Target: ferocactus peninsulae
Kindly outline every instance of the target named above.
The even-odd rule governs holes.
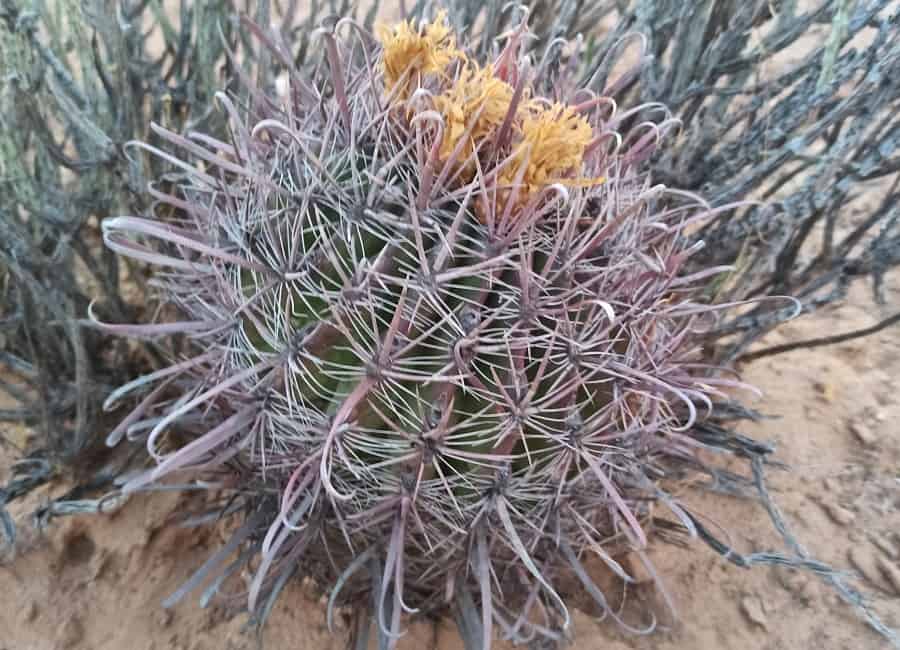
[[[381,27],[374,38],[346,20],[321,33],[327,75],[294,69],[274,33],[268,36],[274,57],[287,70],[288,92],[276,98],[255,87],[245,112],[224,92],[216,97],[230,118],[230,140],[153,128],[181,157],[138,142],[135,146],[172,161],[178,180],[149,188],[156,202],[149,215],[105,220],[104,241],[116,252],[153,265],[161,302],[182,315],[180,320],[109,328],[136,336],[183,335],[182,353],[168,366],[116,390],[106,407],[140,391],[140,401],[108,440],[143,439],[154,466],[125,485],[131,491],[169,482],[200,484],[235,495],[226,510],[244,513],[229,543],[198,572],[198,578],[252,571],[248,586],[221,598],[246,600],[251,612],[263,617],[287,578],[296,572],[311,577],[329,594],[329,622],[335,604],[368,603],[385,643],[392,646],[402,634],[402,614],[453,607],[480,622],[481,646],[489,646],[494,630],[515,641],[565,635],[570,615],[557,584],[580,584],[611,616],[616,617],[583,565],[592,554],[628,581],[615,556],[625,549],[642,554],[655,509],[665,508],[688,529],[691,519],[659,482],[667,459],[696,454],[692,426],[725,381],[702,362],[697,321],[711,312],[700,293],[718,267],[688,274],[684,266],[694,251],[684,231],[711,212],[700,202],[666,202],[667,188],[653,185],[643,165],[677,123],[656,105],[620,110],[614,98],[579,87],[578,46],[558,66],[547,56],[531,58],[524,22],[488,60],[476,60],[440,11],[432,21]]]

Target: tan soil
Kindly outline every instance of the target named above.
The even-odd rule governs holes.
[[[900,518],[900,437],[895,424],[900,418],[900,328],[895,327],[870,338],[816,351],[799,351],[760,361],[745,370],[745,379],[766,391],[755,406],[780,417],[747,428],[748,433],[777,443],[779,458],[790,464],[791,470],[772,474],[772,492],[800,540],[817,559],[868,575],[854,583],[873,597],[876,609],[890,626],[900,627],[900,593],[897,583]],[[219,534],[164,527],[163,522],[182,497],[166,495],[135,498],[115,515],[59,519],[41,536],[28,524],[26,504],[16,509],[22,534],[16,560],[1,566],[0,650],[53,650],[67,648],[107,650],[162,650],[250,649],[257,645],[254,636],[242,633],[243,618],[228,621],[218,609],[202,610],[191,597],[167,614],[159,602],[178,587],[222,540]],[[650,637],[629,638],[607,623],[597,623],[586,613],[575,612],[575,649],[622,650],[628,648],[763,649],[809,648],[843,650],[885,647],[883,642],[814,577],[766,568],[744,570],[725,562],[697,540],[684,550],[656,543],[651,554],[678,607],[681,622]],[[325,627],[324,607],[297,583],[282,595],[263,637],[267,649],[343,648],[347,631],[341,627],[333,637]],[[752,503],[721,497],[695,495],[687,501],[728,533],[735,547],[746,552],[783,548],[764,513]],[[865,326],[877,317],[862,286],[838,312],[824,312],[788,325],[768,339],[772,344]],[[414,624],[399,647],[453,649],[461,647],[451,625]],[[895,280],[888,294],[889,302],[900,305],[900,288]]]

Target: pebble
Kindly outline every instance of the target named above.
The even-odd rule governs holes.
[[[879,558],[878,565],[891,587],[896,596],[900,596],[900,569],[894,564],[883,558]]]
[[[807,580],[796,592],[799,601],[806,606],[810,606],[816,597],[816,582],[812,580]]]
[[[30,600],[22,609],[22,619],[26,622],[30,622],[34,621],[37,617],[39,612],[37,604],[34,600]]]
[[[826,403],[832,403],[836,396],[836,390],[833,384],[827,382],[817,381],[813,385],[821,400]]]
[[[853,546],[848,553],[848,559],[852,565],[867,582],[874,586],[882,589],[886,588],[885,582],[882,576],[882,572],[878,564],[878,558],[876,558],[870,547],[858,546]]]
[[[84,638],[84,629],[79,619],[72,617],[63,623],[60,627],[57,635],[60,647],[64,649],[73,648],[77,646]]]
[[[851,432],[862,444],[869,446],[874,446],[877,442],[877,437],[874,431],[869,426],[862,422],[858,421],[854,421],[848,426]]]
[[[822,504],[823,509],[831,520],[835,523],[842,526],[846,526],[852,523],[855,518],[855,514],[851,511],[835,503],[826,502]]]
[[[836,478],[832,477],[828,477],[823,480],[823,486],[827,491],[832,492],[838,492],[841,488],[841,482]]]
[[[158,608],[153,616],[154,621],[160,628],[166,628],[170,626],[174,617],[173,610],[166,608]]]
[[[745,596],[741,602],[741,610],[749,621],[767,630],[768,621],[760,599],[754,596]]]
[[[809,577],[800,571],[794,570],[782,570],[779,575],[779,581],[785,589],[797,595],[803,593],[806,589],[809,583]]]
[[[900,559],[900,550],[889,538],[882,536],[872,536],[871,540],[877,548],[889,558],[895,560]]]

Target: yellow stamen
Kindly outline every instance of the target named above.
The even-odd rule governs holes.
[[[385,88],[387,93],[395,92],[394,97],[399,101],[407,100],[417,82],[419,75],[443,72],[453,60],[464,58],[464,54],[456,46],[456,39],[446,20],[446,11],[440,10],[432,22],[415,29],[410,21],[403,21],[391,27],[380,25],[376,28],[376,34],[383,47],[381,66],[384,77]]]
[[[559,183],[571,186],[587,186],[603,183],[603,178],[594,179],[581,177],[584,153],[592,138],[592,130],[590,124],[570,106],[555,104],[549,107],[525,107],[520,127],[521,139],[512,155],[512,159],[500,174],[500,184],[513,184],[523,162],[527,161],[522,180],[524,193],[529,194],[551,183]]]
[[[468,136],[468,141],[461,150],[458,159],[463,165],[469,159],[478,143],[501,125],[507,114],[514,92],[510,85],[494,76],[492,67],[481,68],[474,65],[463,69],[454,84],[443,94],[434,99],[435,107],[444,118],[444,132],[439,154],[442,161],[449,158],[471,124],[471,130]]]
[[[583,177],[582,172],[584,155],[593,135],[591,125],[571,107],[558,104],[547,106],[532,102],[523,105],[517,117],[520,140],[497,177],[497,184],[502,187],[497,196],[496,213],[498,217],[503,215],[513,194],[516,193],[514,210],[523,206],[534,194],[550,184],[557,183],[571,187],[589,187],[605,183],[604,177]],[[519,179],[518,191],[508,187],[516,184]],[[486,217],[480,214],[479,218],[483,223]]]

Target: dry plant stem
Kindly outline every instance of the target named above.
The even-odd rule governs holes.
[[[110,422],[97,406],[111,388],[145,370],[147,362],[160,364],[167,353],[151,341],[137,354],[96,328],[82,328],[89,304],[103,321],[122,322],[137,313],[152,313],[141,264],[128,264],[130,281],[120,285],[121,260],[100,244],[99,220],[112,214],[144,212],[152,199],[144,194],[148,179],[160,177],[166,165],[163,159],[142,158],[124,149],[124,143],[140,137],[154,147],[163,143],[159,133],[147,130],[153,122],[179,131],[203,129],[220,153],[228,149],[223,117],[211,108],[215,92],[235,87],[235,59],[248,69],[256,67],[261,85],[270,83],[269,47],[246,51],[232,20],[240,8],[229,0],[181,3],[177,21],[171,20],[157,1],[118,0],[112,4],[101,2],[3,0],[0,4],[0,300],[0,391],[14,400],[16,407],[0,411],[0,420],[24,422],[37,433],[29,456],[51,458],[54,472],[91,471],[80,461],[95,451]],[[278,35],[297,48],[286,56],[303,67],[311,33],[326,11],[350,16],[350,2],[329,2],[316,7]],[[252,10],[262,18],[269,13],[268,1],[260,0]],[[164,192],[172,180],[163,180],[155,190]],[[156,49],[155,38],[161,37],[162,49]]]
[[[745,354],[737,359],[741,362],[750,362],[768,356],[785,353],[799,349],[807,349],[838,344],[877,333],[900,322],[900,313],[896,313],[869,327],[855,330],[841,334],[804,340],[768,347]]]

